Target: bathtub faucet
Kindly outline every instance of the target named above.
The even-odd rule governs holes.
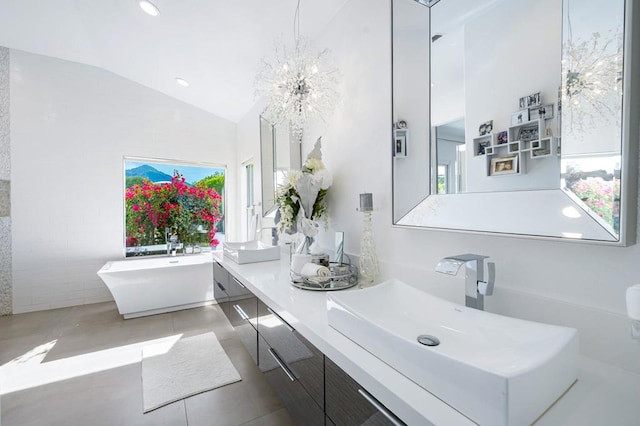
[[[170,233],[170,231],[166,231],[167,250],[167,254],[171,256],[175,256],[178,248],[178,237],[176,233]]]
[[[484,296],[489,296],[493,294],[494,283],[495,279],[495,265],[492,261],[487,263],[487,279],[484,278],[484,261],[488,256],[472,254],[462,254],[464,255],[449,256],[441,260],[436,267],[436,271],[450,275],[456,275],[462,266],[465,265],[465,306],[480,310],[484,310]]]

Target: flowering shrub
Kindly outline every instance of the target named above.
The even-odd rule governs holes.
[[[285,183],[279,186],[276,196],[276,201],[278,205],[278,210],[276,214],[276,221],[279,233],[293,234],[301,231],[305,236],[314,237],[317,232],[316,227],[317,222],[322,221],[326,224],[328,223],[328,213],[325,199],[328,189],[332,183],[331,173],[326,169],[321,159],[320,144],[319,138],[313,150],[309,155],[302,167],[302,171],[292,170],[287,175]]]
[[[592,210],[601,217],[615,229],[616,227],[616,218],[618,214],[617,208],[620,197],[620,180],[616,179],[608,181],[598,178],[588,178],[579,180],[571,185],[571,190]]]
[[[166,229],[176,232],[181,242],[188,243],[209,243],[214,246],[220,243],[214,238],[217,231],[215,224],[221,219],[220,207],[222,198],[215,189],[187,185],[183,176],[177,173],[173,176],[171,183],[155,184],[145,178],[141,184],[136,184],[128,188],[125,193],[126,213],[126,247],[162,244],[166,242]],[[208,234],[207,241],[203,241],[203,234]]]

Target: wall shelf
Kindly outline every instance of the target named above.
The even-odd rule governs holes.
[[[507,142],[499,144],[496,140],[496,136],[492,133],[476,137],[472,139],[473,145],[473,153],[474,157],[485,157],[486,163],[487,176],[508,175],[517,175],[524,174],[526,169],[526,159],[536,160],[557,155],[559,138],[551,136],[546,136],[545,120],[541,118],[514,125],[509,127],[507,131]],[[507,158],[517,156],[518,172],[499,174],[492,174],[492,160],[503,157]]]

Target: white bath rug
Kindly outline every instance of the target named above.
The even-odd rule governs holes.
[[[155,346],[144,347],[142,351],[142,379],[144,412],[146,413],[176,401],[241,380],[240,376],[221,346],[214,333],[210,332],[187,338],[181,338],[167,351]]]

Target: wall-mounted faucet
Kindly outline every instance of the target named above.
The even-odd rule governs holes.
[[[461,267],[465,264],[465,306],[480,310],[484,310],[484,296],[489,296],[493,294],[494,283],[495,279],[495,263],[491,262],[487,262],[487,279],[484,278],[484,261],[488,256],[472,254],[461,254],[463,255],[449,256],[441,260],[436,267],[436,271],[450,275],[456,275]]]

